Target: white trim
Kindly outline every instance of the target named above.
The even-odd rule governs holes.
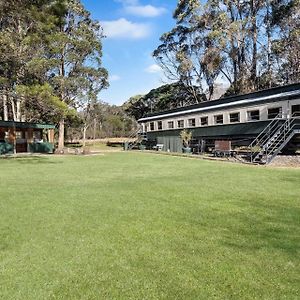
[[[208,107],[191,109],[183,111],[176,112],[163,114],[150,117],[145,117],[138,120],[138,122],[147,121],[163,118],[177,116],[179,115],[193,113],[197,112],[206,111],[209,107],[209,109],[213,109],[226,107],[232,104],[236,105],[247,104],[260,101],[263,100],[269,100],[282,97],[300,94],[300,90],[296,90],[298,91],[288,92],[282,93],[269,96],[251,99],[246,99],[233,102],[220,104]]]

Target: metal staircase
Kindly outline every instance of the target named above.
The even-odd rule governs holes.
[[[140,127],[128,137],[127,141],[124,142],[127,143],[128,143],[128,150],[131,150],[140,143],[147,140],[147,133],[142,131]],[[132,139],[135,139],[133,142]]]
[[[300,117],[295,114],[295,115],[285,117],[283,119],[281,115],[276,116],[256,138],[249,146],[250,150],[249,158],[252,163],[267,164],[271,162],[276,156],[287,144],[291,140],[295,134],[300,133],[300,129],[299,125]]]

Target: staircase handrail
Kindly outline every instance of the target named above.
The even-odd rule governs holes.
[[[252,142],[249,146],[250,150],[251,148],[251,153],[253,147],[261,144],[261,142],[266,135],[270,133],[269,132],[277,126],[280,121],[284,120],[284,118],[282,118],[282,113],[280,113],[262,130],[259,134]]]
[[[286,123],[284,123],[280,130],[283,130],[279,133],[277,141],[275,141],[275,145],[272,146],[278,147],[276,146],[280,143],[280,139],[279,138],[283,136],[285,140],[287,134],[288,136],[294,129],[296,125],[297,124],[294,124],[296,118],[293,117],[293,118],[288,119]],[[265,148],[267,149],[270,147]]]
[[[281,141],[281,145],[280,146],[280,141],[277,141],[277,144],[274,146],[273,151],[271,151],[269,155],[271,157],[267,157],[267,159],[266,163],[268,163],[272,161],[273,159],[286,144],[286,141],[291,139],[293,137],[294,133],[294,127],[297,125],[293,125],[286,135],[288,137],[285,137],[284,141]],[[285,145],[282,147],[283,143]]]
[[[129,135],[129,136],[126,141],[131,141],[129,140],[137,136],[140,131],[140,128],[137,129]]]
[[[265,152],[267,157],[272,154],[271,158],[267,158],[267,162],[270,162],[274,157],[274,156],[278,150],[278,148],[280,152],[280,143],[283,144],[293,131],[295,126],[296,126],[295,121],[295,120],[299,118],[300,120],[300,116],[296,113],[294,113],[290,116],[287,116],[284,123],[270,136],[270,134],[268,135],[268,139],[265,141],[263,145],[262,145],[257,142],[255,145],[262,146],[262,148],[254,157],[254,153],[252,150],[253,146],[251,142],[251,162],[255,161],[258,156]],[[275,124],[277,126],[279,122],[278,118],[276,123],[275,121],[272,126],[271,124],[272,122],[264,129],[262,133],[265,132],[264,137],[268,134],[266,134],[266,129],[269,128],[274,128]],[[273,143],[269,144],[267,144],[271,141],[275,141]],[[268,151],[270,148],[272,149],[268,154]],[[259,140],[258,137],[254,140]],[[269,134],[270,130],[268,130]]]

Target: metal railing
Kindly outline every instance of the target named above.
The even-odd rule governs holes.
[[[286,118],[282,118],[278,116],[269,123],[266,127],[256,138],[249,146],[250,150],[250,161],[252,162],[269,163],[282,149],[288,142],[294,134],[294,130],[296,125],[296,120],[300,118],[297,113],[296,113],[291,116]]]

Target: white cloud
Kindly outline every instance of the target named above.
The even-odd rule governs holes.
[[[118,81],[122,78],[118,75],[113,75],[109,76],[109,81]]]
[[[151,5],[144,5],[146,6],[138,5],[131,5],[125,7],[125,12],[132,15],[144,17],[156,17],[161,15],[165,13],[166,11],[166,9],[162,7],[155,7]]]
[[[159,16],[163,14],[168,11],[165,8],[161,7],[157,7],[150,5],[141,5],[138,0],[116,0],[114,1],[123,4],[125,13],[141,17],[155,17]]]
[[[112,21],[102,21],[101,24],[104,30],[104,34],[109,38],[120,38],[135,39],[139,39],[144,38],[150,35],[151,31],[151,28],[149,24],[141,23],[136,23],[129,21],[124,18],[120,18],[120,19]]]
[[[144,70],[148,73],[158,73],[162,72],[162,70],[160,66],[156,64],[153,64],[151,65]]]
[[[136,5],[138,4],[138,0],[115,0],[115,2],[122,3],[124,5]]]

